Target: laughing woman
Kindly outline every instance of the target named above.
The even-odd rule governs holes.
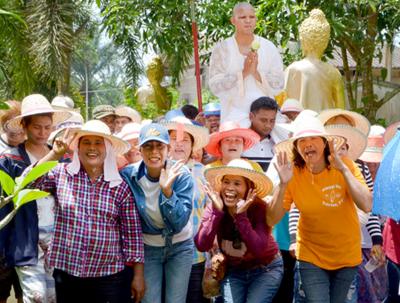
[[[360,226],[355,205],[364,212],[370,212],[372,200],[371,194],[356,164],[348,158],[340,158],[337,151],[345,141],[343,137],[328,134],[321,123],[316,117],[304,116],[303,120],[299,123],[293,137],[280,143],[275,147],[278,155],[278,162],[275,166],[279,174],[280,184],[275,193],[267,214],[267,223],[272,224],[278,222],[294,202],[300,213],[300,219],[298,227],[296,256],[298,261],[297,268],[302,285],[308,302],[324,302],[337,303],[344,302],[348,290],[357,270],[357,265],[361,264]]]
[[[213,185],[214,189],[208,185],[204,188],[212,202],[207,207],[202,220],[199,231],[195,238],[196,247],[201,251],[206,251],[212,248],[215,236],[217,236],[219,246],[226,258],[227,271],[221,285],[224,302],[229,303],[242,303],[271,302],[279,287],[283,273],[282,259],[278,252],[278,247],[271,234],[271,228],[265,223],[265,216],[267,205],[261,198],[265,197],[272,190],[272,183],[264,174],[254,170],[250,163],[241,159],[234,159],[226,166],[222,166],[206,169],[205,174],[207,181]]]

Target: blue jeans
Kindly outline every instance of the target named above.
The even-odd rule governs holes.
[[[350,286],[355,276],[358,267],[346,267],[335,270],[326,270],[319,267],[308,262],[302,261],[297,261],[297,269],[299,278],[299,282],[304,291],[307,303],[343,303],[345,300]]]
[[[248,270],[232,269],[228,270],[226,277],[222,280],[221,289],[223,298],[225,303],[267,303],[272,301],[279,288],[283,274],[283,262],[281,257],[280,257],[273,260],[270,264],[252,269]]]
[[[186,297],[191,269],[194,245],[192,239],[191,239],[162,247],[158,247],[146,245],[144,247],[145,257],[144,270],[144,274],[146,286],[146,291],[142,303],[161,303],[162,293],[163,277],[165,280],[165,303],[185,303]]]

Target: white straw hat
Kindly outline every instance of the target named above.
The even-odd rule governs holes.
[[[348,157],[354,161],[358,159],[363,153],[366,147],[368,142],[367,137],[360,131],[354,127],[349,125],[341,124],[333,124],[325,126],[326,131],[330,134],[344,137],[349,147],[348,150]]]
[[[335,150],[338,150],[342,145],[345,141],[344,137],[337,135],[332,135],[328,133],[319,119],[311,115],[303,114],[295,119],[294,124],[296,127],[293,131],[293,136],[290,138],[275,145],[275,153],[286,152],[290,160],[293,158],[293,149],[294,143],[297,139],[316,136],[325,138],[328,141],[333,141]]]
[[[55,138],[65,130],[68,128],[73,129],[80,129],[84,123],[84,121],[83,116],[76,112],[71,112],[72,115],[66,120],[60,123],[56,126],[56,130],[51,133],[49,137],[48,142],[52,143]]]
[[[368,136],[370,131],[370,124],[367,118],[360,114],[356,112],[337,108],[335,109],[328,109],[324,110],[320,113],[318,117],[324,125],[332,118],[342,115],[349,119],[351,122],[352,120],[352,126],[357,128],[360,131],[366,136]]]
[[[264,173],[256,171],[249,162],[243,159],[234,159],[229,162],[226,166],[220,166],[206,169],[204,173],[205,177],[209,183],[213,185],[217,191],[220,191],[221,187],[222,180],[225,175],[232,175],[245,177],[249,180],[254,184],[256,193],[259,198],[263,198],[271,193],[273,186],[271,181]]]
[[[282,105],[280,110],[282,113],[289,112],[302,112],[304,109],[302,105],[298,100],[294,99],[287,99]]]
[[[176,116],[172,120],[161,123],[169,130],[177,130],[181,127],[183,131],[189,133],[193,137],[194,141],[192,150],[196,151],[204,147],[208,144],[209,140],[209,130],[205,127],[194,125],[191,120],[185,117],[181,116]]]
[[[70,145],[70,149],[71,147],[72,151],[77,144],[79,139],[84,136],[98,136],[102,137],[106,139],[111,143],[116,154],[123,154],[127,152],[130,148],[130,144],[127,142],[117,137],[112,135],[110,130],[108,126],[103,122],[99,120],[90,120],[83,125],[81,129],[71,131],[74,136],[74,138]]]
[[[115,115],[123,117],[127,117],[132,121],[130,122],[141,123],[142,119],[141,115],[134,109],[128,106],[124,105],[120,105],[115,108]]]
[[[66,110],[64,111],[57,110],[52,107],[47,99],[43,95],[37,94],[33,94],[24,98],[21,105],[21,115],[17,116],[6,123],[5,127],[11,130],[17,130],[22,128],[21,122],[24,117],[45,114],[53,114],[52,119],[53,125],[57,125],[70,117],[71,113]]]
[[[140,131],[142,127],[142,125],[138,123],[134,123],[132,122],[124,125],[122,129],[116,136],[123,140],[127,140],[126,141],[134,139],[138,139],[140,134]]]
[[[80,113],[80,109],[78,108],[74,108],[74,102],[70,97],[62,95],[58,95],[60,96],[56,96],[51,102],[51,105],[54,109],[64,111],[66,110],[75,112]]]

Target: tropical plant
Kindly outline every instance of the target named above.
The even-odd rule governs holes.
[[[13,208],[0,222],[0,230],[6,226],[12,219],[23,205],[32,201],[48,196],[49,193],[35,189],[27,189],[26,187],[34,181],[48,172],[57,165],[57,161],[50,161],[38,165],[30,170],[27,174],[16,178],[15,181],[6,173],[2,170],[0,170],[0,183],[1,187],[0,208],[4,207],[9,203],[13,202]],[[6,193],[6,196],[2,195]]]
[[[376,113],[379,108],[400,92],[400,87],[389,92],[380,99],[374,94],[374,85],[378,77],[373,77],[372,64],[375,56],[381,57],[384,44],[391,46],[393,42],[395,32],[400,28],[399,5],[399,0],[355,0],[325,1],[308,0],[304,1],[282,0],[278,1],[258,1],[257,14],[259,21],[257,31],[262,35],[272,40],[285,49],[285,54],[289,55],[289,41],[298,42],[298,26],[307,16],[309,11],[314,8],[319,8],[323,10],[332,27],[330,44],[326,54],[330,58],[334,50],[339,50],[343,63],[343,68],[347,95],[351,109],[358,111],[368,117],[371,122],[376,122]],[[353,58],[356,64],[354,75],[349,66],[349,55]],[[361,86],[361,96],[358,94]]]

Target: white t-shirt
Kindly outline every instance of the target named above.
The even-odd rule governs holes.
[[[139,181],[140,186],[145,194],[146,202],[146,213],[152,220],[153,225],[158,228],[165,228],[166,226],[163,219],[160,211],[159,202],[159,198],[161,189],[158,181],[151,181],[147,176],[143,176]],[[183,229],[179,233],[174,235],[172,239],[173,244],[184,241],[192,237],[192,220],[190,219]],[[165,246],[165,239],[160,235],[155,235],[143,233],[143,238],[146,245],[161,247]]]

